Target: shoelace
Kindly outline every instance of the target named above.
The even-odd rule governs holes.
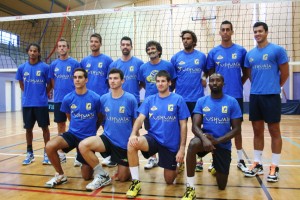
[[[131,185],[129,190],[132,190],[133,191],[138,182],[137,181],[133,181]]]
[[[188,197],[190,193],[192,190],[193,189],[189,187],[188,189],[187,187],[187,190],[185,194],[185,197]]]

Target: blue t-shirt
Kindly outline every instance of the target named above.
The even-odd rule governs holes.
[[[272,43],[270,43],[263,48],[256,47],[247,53],[245,60],[245,67],[251,68],[251,87],[250,94],[280,94],[281,91],[280,86],[280,74],[279,67],[280,65],[288,62],[288,57],[286,51],[280,46],[276,45]]]
[[[160,60],[160,62],[156,64],[152,64],[149,62],[146,63],[141,66],[140,69],[138,78],[139,80],[140,81],[145,83],[145,98],[149,96],[150,95],[158,93],[158,90],[157,90],[155,77],[157,73],[161,70],[165,70],[168,71],[171,77],[171,79],[175,79],[176,77],[176,72],[174,66],[169,62],[164,60]]]
[[[80,67],[80,65],[78,61],[71,57],[70,57],[65,60],[57,59],[50,64],[49,78],[54,79],[54,84],[55,82],[54,89],[54,102],[57,103],[62,102],[63,99],[65,95],[71,92],[75,89],[73,81],[73,74],[75,69]]]
[[[108,85],[106,80],[109,66],[113,61],[110,57],[104,54],[99,54],[101,55],[95,56],[90,55],[84,58],[83,59],[80,63],[81,67],[87,71],[88,75],[88,77],[87,88],[94,91],[95,92],[100,95],[106,94],[108,91]]]
[[[138,75],[140,68],[140,67],[143,63],[143,61],[133,56],[127,61],[124,61],[121,59],[120,58],[110,64],[109,69],[116,68],[122,70],[124,74],[124,77],[125,81],[122,86],[123,90],[128,92],[134,95],[138,103],[140,102],[140,92],[139,94],[140,89],[139,84]]]
[[[41,107],[48,106],[47,85],[48,84],[50,83],[50,79],[48,78],[49,74],[49,66],[43,62],[39,62],[33,65],[28,62],[28,61],[23,64],[22,64],[18,67],[16,75],[16,79],[20,81],[23,81],[24,85],[24,92],[22,98],[22,106],[25,107]]]
[[[238,103],[236,99],[228,95],[224,94],[221,99],[215,99],[210,96],[204,96],[198,100],[194,109],[193,113],[203,115],[202,129],[204,133],[211,134],[214,138],[218,138],[223,136],[231,130],[231,119],[238,119],[242,117],[241,110]],[[221,147],[226,149],[231,150],[231,140],[217,145]]]
[[[104,131],[104,135],[115,145],[123,149],[127,149],[128,138],[129,138],[132,130],[133,124],[133,120],[137,118],[137,111],[138,105],[134,95],[130,94],[131,93],[125,92],[119,99],[112,98],[111,92],[101,96],[101,110],[105,118]]]
[[[149,119],[150,127],[148,131],[148,134],[154,137],[156,141],[173,152],[177,152],[179,148],[180,144],[180,127],[179,120],[183,120],[187,119],[190,115],[189,111],[185,102],[181,96],[175,93],[171,93],[168,97],[161,98],[158,94],[151,95],[147,98],[145,100],[139,108],[138,112],[144,115]]]
[[[101,111],[100,96],[91,90],[87,90],[86,94],[79,95],[74,91],[66,95],[63,100],[60,110],[63,112],[70,114],[70,121],[69,128],[68,132],[72,133],[82,140],[86,138],[91,136],[95,136],[97,131],[97,125],[98,115]]]
[[[205,54],[197,50],[190,53],[188,53],[183,50],[174,55],[171,59],[171,62],[175,68],[177,73],[176,88],[175,92],[183,97],[186,102],[196,102],[200,97],[204,96],[204,91],[203,87],[201,83],[202,81],[201,76],[202,78],[202,72],[206,70],[206,58]]]
[[[242,46],[235,44],[227,48],[220,45],[214,48],[208,53],[207,62],[207,70],[214,68],[216,72],[221,74],[224,78],[224,82],[225,84],[223,88],[223,92],[235,98],[243,98],[243,86],[241,77],[242,75],[242,67],[244,67],[244,62],[247,51]]]

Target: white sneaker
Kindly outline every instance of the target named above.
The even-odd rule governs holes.
[[[98,174],[94,176],[94,180],[86,186],[86,189],[90,191],[92,191],[107,185],[110,184],[111,180],[111,179],[108,174],[104,175],[103,175]]]
[[[82,165],[82,163],[77,160],[77,152],[75,155],[74,163],[74,167],[81,167]]]
[[[66,163],[67,162],[66,158],[66,154],[63,152],[58,152],[59,157],[60,159],[60,163]]]
[[[158,166],[158,162],[157,158],[153,158],[151,157],[148,161],[148,162],[144,167],[144,169],[151,169]]]
[[[50,187],[54,187],[56,185],[65,184],[67,181],[67,176],[63,175],[59,175],[57,172],[54,177],[47,182],[46,181],[46,186]]]
[[[208,166],[208,171],[211,172],[214,168],[213,163],[213,161],[209,167]]]
[[[104,158],[101,164],[103,165],[101,166],[113,167],[117,166],[117,163],[116,163],[112,161],[111,160],[111,156],[107,156],[109,157]]]
[[[241,159],[238,163],[237,166],[237,168],[241,170],[243,172],[249,171],[248,170],[248,169],[244,161],[244,160]]]

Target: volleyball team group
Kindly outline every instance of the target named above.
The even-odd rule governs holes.
[[[92,191],[110,184],[113,178],[118,181],[133,181],[126,193],[126,198],[135,198],[141,189],[142,183],[139,174],[139,151],[149,162],[143,167],[148,170],[158,166],[164,169],[164,179],[167,184],[174,184],[176,177],[182,170],[186,170],[186,190],[182,198],[184,200],[196,199],[195,184],[195,173],[203,170],[202,158],[207,155],[213,159],[208,169],[215,176],[219,190],[224,190],[227,184],[232,157],[231,152],[233,137],[237,151],[237,167],[245,177],[253,177],[264,174],[262,155],[264,147],[264,128],[266,122],[271,138],[271,148],[272,154],[269,172],[266,177],[267,182],[277,182],[279,178],[279,164],[282,146],[280,127],[281,113],[281,103],[280,92],[289,75],[288,57],[284,48],[268,41],[268,25],[263,22],[256,22],[253,26],[254,38],[257,44],[254,48],[247,52],[245,48],[232,42],[234,31],[231,21],[222,21],[219,31],[222,43],[210,50],[207,55],[195,49],[197,42],[197,36],[192,30],[183,30],[180,35],[184,49],[173,55],[170,61],[161,59],[163,51],[160,43],[153,40],[147,42],[145,50],[150,60],[146,63],[131,54],[133,48],[132,39],[126,36],[120,40],[121,57],[114,61],[108,56],[100,52],[102,38],[100,34],[95,33],[90,36],[90,44],[91,54],[79,61],[69,56],[69,43],[62,37],[57,44],[58,58],[48,65],[41,61],[41,47],[33,42],[27,47],[28,61],[18,67],[16,77],[23,92],[22,105],[24,127],[26,131],[27,153],[22,165],[30,165],[35,159],[32,144],[35,121],[42,128],[45,147],[43,164],[54,166],[55,176],[45,184],[49,187],[67,183],[68,179],[61,164],[67,162],[66,153],[76,148],[74,166],[80,167],[82,176],[85,180],[92,180],[85,188]],[[254,148],[253,165],[246,166],[243,156],[241,124],[243,120],[243,85],[249,78],[251,82],[249,110],[249,119],[252,124],[254,136],[253,144]],[[58,136],[50,140],[48,98],[54,93],[54,121],[57,125]],[[187,145],[187,122],[189,117],[192,121],[192,131],[194,136]],[[117,173],[110,176],[103,166],[117,167]],[[145,88],[145,97],[142,103],[140,100],[140,88]],[[209,87],[210,95],[204,95],[204,87]],[[104,160],[100,163],[96,152],[100,153]],[[104,133],[96,134],[101,125]],[[148,132],[143,134],[142,127]],[[70,123],[66,129],[67,119]]]

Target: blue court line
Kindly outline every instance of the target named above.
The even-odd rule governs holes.
[[[266,196],[267,199],[269,200],[273,200],[273,199],[270,193],[260,177],[258,176],[256,176],[256,178],[258,182],[259,183],[261,188]],[[243,152],[245,157],[248,161],[249,164],[251,164],[251,162],[249,158],[244,149],[243,148]]]
[[[290,138],[286,137],[282,137],[283,139],[289,142],[299,148],[300,148],[300,144],[294,141]]]

